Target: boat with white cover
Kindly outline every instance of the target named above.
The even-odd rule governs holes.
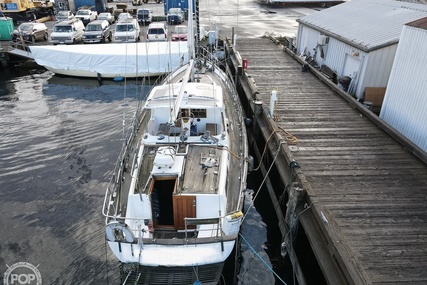
[[[43,66],[50,71],[60,75],[81,77],[102,78],[115,78],[126,77],[131,78],[153,76],[160,76],[168,73],[182,65],[188,62],[188,48],[186,42],[143,42],[139,43],[130,43],[124,44],[116,43],[85,45],[81,44],[73,45],[66,45],[30,46],[32,56],[38,65]]]
[[[218,284],[224,264],[235,246],[243,216],[242,211],[248,164],[248,149],[244,115],[234,87],[225,73],[214,62],[216,58],[203,51],[204,55],[192,53],[189,63],[169,74],[160,85],[154,87],[146,99],[143,107],[136,114],[132,132],[121,152],[114,177],[106,192],[103,213],[106,217],[106,237],[110,248],[121,263],[123,284]]]

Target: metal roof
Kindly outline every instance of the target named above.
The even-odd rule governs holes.
[[[427,5],[388,0],[352,0],[345,3],[303,17],[297,20],[301,24],[309,26],[314,29],[319,30],[325,34],[339,39],[366,51],[370,51],[381,48],[398,42],[403,25],[427,16]]]

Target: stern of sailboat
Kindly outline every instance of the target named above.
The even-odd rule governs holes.
[[[219,284],[223,269],[224,263],[214,263],[205,265],[190,267],[164,267],[160,266],[156,267],[146,266],[139,266],[136,264],[121,264],[121,274],[122,284],[130,284],[134,285],[138,284],[163,285],[173,285],[194,284],[198,281],[204,285],[215,285]]]

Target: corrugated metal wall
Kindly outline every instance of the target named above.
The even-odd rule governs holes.
[[[357,96],[359,93],[363,96],[363,92],[359,92],[359,84],[363,83],[364,73],[363,65],[366,64],[366,53],[355,48],[334,38],[330,38],[329,43],[326,59],[324,63],[329,67],[337,72],[338,78],[344,76],[348,76],[352,77],[352,90],[348,90],[350,94]],[[352,58],[354,62],[352,63],[349,62],[349,58]],[[355,63],[358,61],[358,64]]]
[[[319,52],[317,53],[316,60],[319,66],[325,64],[333,70],[337,72],[338,77],[352,75],[353,79],[353,87],[350,93],[358,98],[363,98],[365,87],[386,87],[393,62],[397,44],[393,44],[377,50],[367,53],[337,39],[330,37],[327,47],[325,59],[321,58]],[[298,54],[302,54],[304,50],[309,51],[313,56],[313,50],[317,47],[320,32],[310,27],[300,24],[297,36],[297,48]],[[352,59],[351,63],[348,59]]]
[[[425,151],[427,152],[427,93],[426,89],[427,75],[426,69],[427,63],[427,59],[426,55],[427,49],[427,30],[408,26],[404,26],[402,30],[401,39],[397,49],[395,61],[393,65],[389,83],[387,89],[380,115],[382,119]]]
[[[368,54],[369,60],[367,61],[365,77],[363,88],[368,87],[386,87],[389,79],[397,47],[397,44],[393,44],[371,52]]]
[[[314,49],[317,45],[318,38],[320,34],[320,32],[300,24],[298,29],[297,40],[297,44],[296,46],[297,50],[297,54],[301,55],[305,53],[310,52],[310,55],[313,55],[313,51]]]

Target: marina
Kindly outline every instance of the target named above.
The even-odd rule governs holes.
[[[423,284],[427,283],[426,267],[427,213],[426,208],[427,170],[425,153],[381,120],[374,112],[338,87],[324,72],[310,65],[299,55],[295,54],[288,37],[259,36],[240,38],[233,44],[227,40],[225,52],[230,75],[239,92],[246,119],[250,119],[252,126],[248,129],[249,145],[256,162],[252,165],[262,176],[259,180],[271,201],[281,240],[280,246],[268,248],[268,241],[257,249],[261,255],[274,250],[282,253],[276,262],[293,265],[286,284]],[[26,168],[16,161],[13,153],[29,161],[19,149],[25,149],[25,134],[31,131],[31,124],[23,124],[22,132],[9,120],[4,124],[12,130],[4,131],[2,156],[10,165],[2,176],[2,188],[14,189],[0,195],[6,202],[3,214],[20,225],[17,230],[3,238],[3,261],[8,264],[22,260],[41,265],[42,273],[51,284],[77,284],[88,277],[100,284],[117,284],[119,278],[114,256],[106,251],[107,244],[98,244],[104,234],[98,209],[116,156],[104,154],[105,149],[116,153],[122,142],[121,117],[126,113],[124,121],[128,123],[132,112],[129,106],[140,100],[138,80],[130,84],[124,104],[121,100],[121,83],[77,80],[67,88],[78,97],[73,98],[57,88],[63,88],[71,81],[40,70],[25,78],[36,85],[34,95],[24,95],[16,85],[19,101],[14,94],[4,94],[2,115],[13,114],[17,105],[22,111],[22,100],[38,102],[33,96],[43,97],[44,107],[39,115],[44,123],[54,121],[44,134],[53,140],[48,144],[59,144],[61,148],[53,150],[57,165],[67,164],[56,169],[57,178],[51,183],[58,188],[50,191],[48,203],[56,205],[48,211],[56,214],[51,223],[40,212],[40,205],[47,194],[43,194],[44,180],[49,180],[49,170],[38,172],[30,162]],[[61,276],[49,269],[62,251],[58,245],[48,249],[48,256],[57,256],[43,263],[39,260],[43,254],[34,249],[41,241],[44,232],[54,245],[62,236],[71,250],[66,255],[67,265],[60,265]],[[66,214],[59,208],[67,203],[60,189],[72,192],[71,200],[85,201],[81,206],[85,215],[74,213],[70,207]],[[10,198],[13,192],[20,193],[19,189],[31,190],[37,201],[25,198],[27,205]],[[56,167],[47,157],[50,149],[46,148],[38,157],[51,169]],[[20,169],[34,183],[26,184],[13,174]],[[255,284],[256,277],[240,275],[239,284]],[[251,232],[243,223],[241,244],[250,239]],[[36,239],[18,240],[15,236],[30,235],[34,224]],[[263,279],[276,284],[283,284],[283,280],[277,276]],[[43,138],[35,135],[36,148],[44,149]],[[25,205],[27,214],[21,214],[13,210],[18,205]],[[243,256],[259,260],[259,256],[244,251]],[[82,247],[84,251],[80,258],[72,252]],[[60,183],[60,179],[71,182],[68,188]],[[98,224],[91,228],[87,224],[95,220]],[[55,114],[54,118],[44,115],[44,111]],[[69,221],[69,212],[73,213],[75,220]],[[3,218],[2,223],[10,227],[10,222]],[[83,107],[95,108],[93,114]],[[116,90],[117,94],[108,93],[106,89]],[[93,134],[90,130],[97,125],[101,123]],[[45,229],[53,230],[54,239]],[[18,137],[17,145],[9,144]],[[274,270],[263,268],[269,275]],[[89,233],[89,237],[82,239],[83,233]],[[81,280],[76,276],[85,271]],[[31,252],[25,253],[26,248],[33,248]],[[18,251],[20,260],[13,257]],[[169,130],[162,126],[162,134]],[[58,100],[58,105],[53,105],[52,100]],[[262,222],[257,220],[257,226],[262,227]],[[74,100],[83,106],[80,110]],[[258,199],[255,192],[252,199]],[[73,112],[82,116],[74,117]],[[64,233],[73,237],[64,237]]]

